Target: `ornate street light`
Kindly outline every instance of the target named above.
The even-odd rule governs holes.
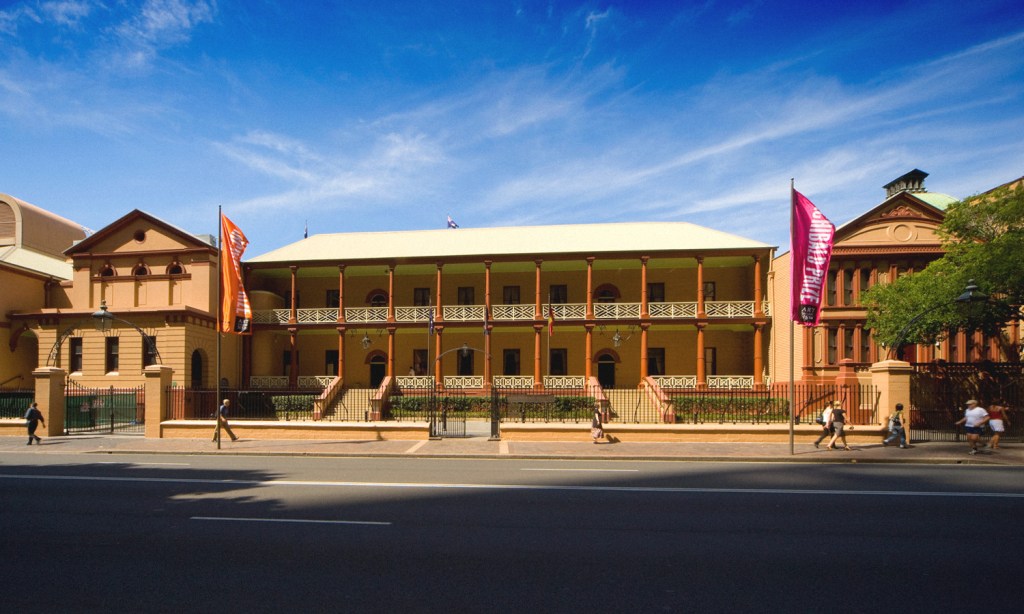
[[[100,309],[92,314],[95,329],[100,332],[106,332],[110,330],[114,319],[113,314],[108,311],[105,300],[101,301]]]
[[[947,303],[941,303],[925,310],[914,316],[898,333],[889,351],[889,358],[892,358],[902,345],[906,335],[912,326],[924,316],[938,309],[947,305]],[[964,290],[953,302],[962,304],[974,302],[982,302],[988,299],[987,295],[980,292],[978,287],[972,278],[968,283]]]

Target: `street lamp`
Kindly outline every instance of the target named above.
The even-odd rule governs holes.
[[[114,318],[113,314],[108,311],[105,300],[101,301],[100,309],[92,314],[92,316],[96,330],[100,332],[105,332],[110,330]]]
[[[914,316],[898,333],[889,351],[889,358],[892,358],[901,346],[906,335],[912,326],[924,316],[938,309],[947,305],[947,303],[941,303],[925,310]],[[986,301],[988,296],[980,292],[978,287],[972,278],[968,283],[964,290],[953,302],[962,304],[966,303]]]

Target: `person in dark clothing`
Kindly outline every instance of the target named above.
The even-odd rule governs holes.
[[[41,444],[41,438],[34,434],[40,422],[45,427],[45,420],[40,410],[38,409],[37,402],[32,402],[25,415],[28,437],[28,441],[27,445],[31,445],[34,439],[37,445]]]
[[[844,429],[846,420],[845,411],[839,401],[833,403],[833,410],[829,420],[829,426],[834,429],[833,434],[828,444],[827,449],[834,450],[837,440],[841,438],[843,443],[843,449],[847,451],[851,449],[847,443],[846,437]]]
[[[230,437],[232,441],[237,441],[238,437],[232,431],[228,423],[228,417],[230,405],[230,399],[224,399],[222,404],[218,410],[217,415],[217,427],[214,432],[213,439],[215,442],[219,439],[221,429],[225,430]]]

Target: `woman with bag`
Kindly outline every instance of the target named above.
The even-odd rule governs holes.
[[[598,444],[600,439],[604,437],[603,426],[601,412],[599,407],[595,407],[592,419],[592,427],[591,432],[594,444]]]

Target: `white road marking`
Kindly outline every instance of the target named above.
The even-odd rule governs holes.
[[[120,462],[99,462],[94,464],[107,465],[121,465],[128,464],[142,466],[191,466],[190,463],[157,462],[140,462],[122,461]]]
[[[413,454],[421,448],[426,444],[427,444],[429,440],[423,440],[418,442],[411,447],[405,451],[405,454]]]
[[[371,521],[333,520],[298,519],[284,518],[255,518],[233,517],[216,517],[194,516],[189,520],[210,521],[254,522],[269,523],[289,523],[312,524],[331,524],[354,525],[389,526],[393,524],[391,522]]]
[[[599,469],[577,468],[521,468],[521,471],[535,471],[558,472],[589,472],[606,473],[639,472],[639,469]]]
[[[0,474],[0,479],[10,479],[70,481],[125,482],[269,487],[276,486],[302,486],[311,487],[344,488],[419,489],[537,491],[580,491],[634,493],[699,494],[739,494],[857,496],[990,498],[1024,499],[1024,493],[947,491],[897,491],[829,489],[727,488],[649,487],[585,485],[543,485],[440,483],[374,482],[338,482],[316,481],[173,478],[53,475],[32,475]]]

